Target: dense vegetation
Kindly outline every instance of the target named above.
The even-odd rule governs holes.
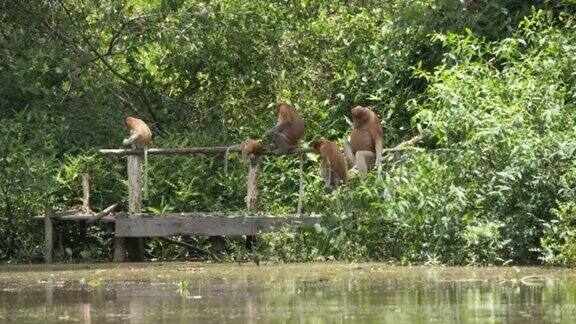
[[[305,212],[323,213],[323,226],[297,232],[288,231],[265,235],[259,241],[254,256],[270,260],[297,261],[334,259],[439,264],[576,264],[576,26],[574,1],[472,0],[331,1],[167,0],[96,1],[80,0],[13,0],[0,2],[0,257],[6,262],[32,262],[41,259],[42,226],[31,217],[42,213],[44,206],[65,210],[81,203],[80,173],[90,172],[93,184],[92,207],[97,210],[119,201],[126,203],[125,164],[98,154],[96,149],[118,147],[126,133],[120,120],[127,114],[139,116],[153,126],[156,147],[212,146],[236,143],[247,136],[260,137],[276,118],[273,104],[283,99],[296,105],[307,120],[307,142],[320,135],[339,142],[350,132],[349,109],[356,104],[371,106],[383,120],[386,146],[392,146],[426,128],[434,134],[424,149],[413,151],[385,164],[385,176],[379,180],[372,174],[354,178],[349,185],[328,196],[324,194],[313,155],[306,163]],[[233,159],[229,175],[222,172],[222,156],[156,157],[150,160],[151,195],[145,202],[147,211],[229,211],[243,209],[245,163]],[[298,160],[290,157],[265,157],[261,185],[261,209],[277,214],[295,211],[297,198]],[[113,239],[105,227],[91,227],[85,240],[77,226],[67,225],[60,240],[65,248],[61,260],[109,260]],[[186,250],[151,239],[147,247],[148,257],[168,259],[188,256]],[[239,239],[230,239],[229,258],[240,259],[248,256]],[[207,244],[205,237],[187,239],[201,247]]]

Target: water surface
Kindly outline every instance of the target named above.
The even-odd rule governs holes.
[[[325,323],[364,322],[387,323],[518,323],[541,322],[576,323],[576,271],[564,269],[524,268],[468,268],[398,267],[381,264],[349,264],[337,263],[272,265],[189,263],[143,263],[129,264],[27,266],[0,266],[0,322],[24,323],[29,322],[91,322],[172,323],[209,322],[243,323],[248,322],[302,322]]]

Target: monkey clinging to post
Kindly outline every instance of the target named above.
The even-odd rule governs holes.
[[[236,145],[233,145],[227,148],[225,153],[224,170],[226,174],[228,167],[228,157],[230,150],[235,149],[239,149],[243,158],[247,161],[252,153],[256,156],[260,156],[263,152],[262,144],[258,141],[249,137],[241,143]]]

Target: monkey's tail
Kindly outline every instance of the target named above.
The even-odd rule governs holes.
[[[299,178],[299,191],[298,202],[297,213],[300,217],[301,214],[303,201],[304,187],[304,178],[303,174],[304,162],[304,154],[300,154],[300,159]]]
[[[144,149],[144,199],[147,199],[148,197],[149,190],[148,183],[149,182],[148,179],[148,149],[146,146]]]
[[[228,157],[231,149],[236,149],[240,148],[240,145],[234,145],[230,146],[226,149],[224,157],[224,173],[226,174],[228,171]]]

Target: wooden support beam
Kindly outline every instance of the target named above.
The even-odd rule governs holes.
[[[141,213],[142,199],[141,166],[141,155],[129,155],[127,159],[127,167],[129,191],[129,207],[130,217],[137,213]],[[129,261],[144,261],[144,248],[143,239],[140,237],[127,240],[122,237],[116,236],[115,241],[114,262],[124,262],[128,258]],[[118,225],[116,221],[116,231],[118,227]]]
[[[53,212],[52,211],[51,218],[55,219],[56,218],[60,218],[65,216],[74,215],[78,214],[80,212],[77,210],[67,210],[69,211]],[[34,218],[40,218],[44,219],[45,215],[41,215],[37,216],[34,216]]]
[[[96,219],[98,214],[94,215],[95,214],[86,214],[78,213],[76,214],[67,214],[63,216],[58,216],[52,215],[51,219],[54,220],[54,219],[70,221],[88,221],[86,222],[95,221]],[[103,222],[115,222],[115,217],[112,215],[106,215],[102,217],[99,220]],[[45,219],[45,218],[44,214],[40,216],[35,216],[32,218],[37,219]]]
[[[299,175],[299,190],[298,197],[297,214],[300,215],[302,214],[303,201],[304,189],[304,156],[302,155],[300,156]]]
[[[116,220],[116,237],[166,236],[185,235],[205,235],[209,236],[220,235],[255,235],[261,233],[269,232],[284,226],[311,226],[320,222],[320,217],[316,216],[300,217],[295,217],[292,215],[289,217],[235,217],[231,218],[214,216],[199,216],[197,213],[195,217],[185,216],[178,214],[158,214],[154,215],[146,214],[136,215],[136,217],[131,217],[121,216],[118,214]]]
[[[141,213],[142,205],[142,189],[141,166],[142,157],[139,155],[132,155],[127,157],[128,163],[129,204],[129,212],[130,214],[129,218],[135,217],[134,214]],[[144,242],[142,237],[134,237],[136,238],[131,238],[126,241],[127,255],[128,261],[140,262],[144,261]]]
[[[230,146],[225,146],[221,147],[202,147],[180,148],[152,148],[148,149],[148,155],[183,155],[206,154],[224,154],[229,147]],[[430,136],[430,130],[425,130],[419,134],[408,140],[403,142],[392,148],[382,150],[384,154],[407,150],[406,146],[414,145]],[[139,155],[143,154],[142,150],[130,149],[99,149],[100,154],[115,156]],[[264,149],[263,155],[296,155],[313,152],[312,148],[301,148],[288,153],[281,153],[274,150]],[[229,152],[240,152],[240,148],[232,148]]]
[[[224,154],[229,147],[193,147],[191,148],[152,148],[148,149],[148,155],[184,155],[207,154]],[[142,150],[128,149],[100,149],[99,152],[105,155],[120,156],[135,155],[139,155],[143,154]],[[281,153],[273,150],[265,149],[262,155],[296,155],[313,152],[311,148],[301,148],[288,153]],[[232,148],[229,152],[240,152],[240,150]]]
[[[114,249],[113,262],[125,262],[126,260],[126,241],[124,237],[120,237],[116,236],[115,238],[114,245]],[[116,232],[118,228],[116,224],[115,228],[115,232]]]
[[[260,170],[260,158],[252,154],[249,158],[249,162],[247,182],[247,194],[245,198],[246,206],[247,210],[252,213],[257,210],[258,198],[259,191],[258,190],[258,186]]]
[[[90,205],[90,187],[89,180],[90,182],[90,177],[88,173],[83,173],[82,176],[83,199],[83,201],[81,209],[83,213],[89,213],[91,212]]]
[[[247,210],[253,214],[257,209],[258,201],[258,195],[259,193],[258,188],[260,169],[260,157],[252,154],[249,158],[249,167],[247,181],[247,194],[245,198]],[[248,250],[252,250],[256,242],[256,235],[247,235],[246,238],[245,246]]]
[[[52,263],[53,259],[53,246],[54,242],[53,233],[53,228],[52,211],[50,207],[46,207],[45,211],[44,220],[45,242],[45,263]]]

